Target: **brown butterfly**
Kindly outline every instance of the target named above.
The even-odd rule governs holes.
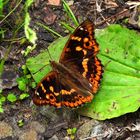
[[[77,107],[85,103],[90,102],[91,102],[93,98],[99,87],[102,76],[103,71],[102,69],[102,65],[100,61],[96,56],[99,50],[99,46],[94,37],[94,33],[93,32],[94,28],[93,23],[89,20],[87,20],[77,27],[75,31],[71,34],[63,50],[60,58],[59,63],[58,63],[54,61],[50,61],[53,70],[45,76],[37,86],[35,93],[33,97],[33,102],[37,105],[51,105],[56,107],[60,107],[64,106],[69,107]]]

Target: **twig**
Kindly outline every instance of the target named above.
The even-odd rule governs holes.
[[[128,9],[125,9],[122,11],[118,13],[117,14],[105,19],[105,18],[102,17],[104,20],[96,24],[95,26],[98,26],[104,24],[104,23],[109,21],[115,18],[120,16],[121,15],[125,13],[129,10],[134,8],[140,5],[140,2],[129,2],[125,4],[130,5],[132,6]]]

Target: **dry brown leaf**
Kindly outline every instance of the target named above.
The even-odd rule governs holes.
[[[60,4],[60,0],[48,0],[48,5],[50,5],[59,6]]]

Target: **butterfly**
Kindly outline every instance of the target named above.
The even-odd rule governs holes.
[[[94,36],[94,27],[93,23],[89,20],[86,20],[78,26],[75,30],[70,36],[68,40],[63,49],[62,53],[60,57],[59,62],[51,61],[50,60],[50,64],[52,67],[52,71],[47,74],[38,84],[33,97],[33,102],[37,105],[50,105],[59,108],[63,106],[69,107],[73,108],[78,107],[86,103],[91,102],[94,97],[94,94],[98,91],[103,71],[103,67],[100,60],[97,58],[97,54],[99,51],[99,46]]]

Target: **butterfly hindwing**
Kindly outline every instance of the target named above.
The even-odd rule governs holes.
[[[59,76],[56,71],[52,71],[39,83],[36,89],[36,91],[33,97],[33,102],[37,105],[50,105],[54,106],[58,108],[63,106],[70,107],[76,107],[81,105],[87,102],[91,102],[91,101],[93,97],[89,94],[85,96],[84,96],[76,91],[74,88],[65,84],[61,83],[61,81],[58,76]]]
[[[92,89],[93,93],[96,93],[99,87],[102,76],[103,71],[101,61],[96,57],[91,57],[90,59],[86,58],[88,59],[84,59],[83,63],[84,71],[81,70],[80,72],[83,76],[84,77],[92,84]]]
[[[56,71],[52,71],[45,76],[37,86],[35,93],[33,97],[33,102],[37,105],[49,105],[47,104],[52,105],[57,107],[61,107],[61,103],[60,86],[58,79],[58,75]]]

